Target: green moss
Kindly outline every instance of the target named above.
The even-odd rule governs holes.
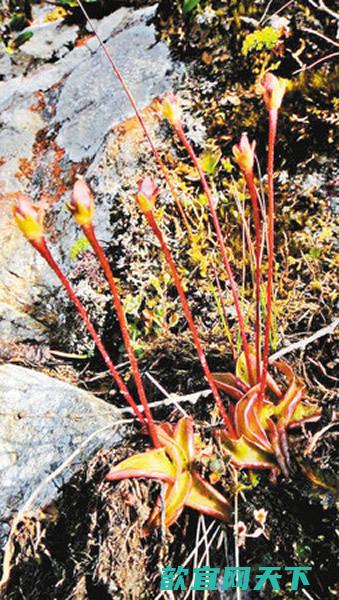
[[[76,241],[71,248],[69,255],[70,259],[72,260],[76,260],[80,254],[81,254],[90,250],[91,246],[86,237],[82,236],[84,237],[81,237],[77,240]]]
[[[268,51],[272,50],[277,44],[280,38],[280,31],[271,27],[266,27],[252,33],[248,34],[244,40],[242,47],[242,54],[246,57],[250,52],[257,51],[261,51],[264,49]]]

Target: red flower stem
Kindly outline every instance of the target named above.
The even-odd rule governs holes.
[[[278,109],[271,109],[269,112],[269,128],[267,172],[268,180],[268,203],[267,226],[267,241],[268,263],[267,282],[266,305],[266,317],[263,354],[263,367],[262,371],[260,397],[262,401],[265,391],[267,379],[271,327],[272,315],[273,276],[274,262],[274,170],[274,149],[276,137],[278,117]]]
[[[140,401],[144,409],[144,413],[146,417],[150,436],[152,440],[154,447],[158,448],[161,447],[150,408],[148,403],[136,357],[132,345],[128,329],[128,325],[120,298],[118,288],[114,280],[112,271],[106,256],[95,234],[93,225],[89,224],[82,227],[84,233],[91,245],[101,265],[109,284],[122,336],[131,366]]]
[[[147,425],[144,417],[138,408],[116,368],[113,364],[102,342],[91,321],[87,312],[71,287],[67,279],[54,260],[48,248],[44,239],[31,241],[31,243],[34,247],[46,261],[59,279],[74,304],[84,323],[87,329],[94,341],[102,357],[106,364],[109,371],[116,383],[121,393],[124,397],[141,423],[141,424],[145,426]]]
[[[260,213],[258,197],[258,193],[254,181],[253,170],[250,172],[246,172],[245,175],[246,182],[249,190],[251,200],[254,219],[255,232],[256,246],[255,250],[256,262],[255,289],[256,314],[255,323],[255,337],[256,359],[256,381],[260,381],[261,346],[260,341],[260,294],[261,272],[261,236],[260,217]]]
[[[231,421],[226,411],[210,370],[205,355],[198,333],[183,287],[182,283],[173,258],[159,227],[152,212],[148,211],[144,213],[147,219],[149,224],[158,240],[167,263],[169,267],[179,295],[181,302],[197,351],[199,358],[207,380],[226,427],[231,435],[235,435],[235,431]]]
[[[143,117],[138,107],[131,91],[115,62],[106,45],[99,35],[93,22],[90,18],[81,1],[79,0],[75,0],[85,17],[107,58],[128,99],[142,128],[161,171],[164,178],[168,185],[190,237],[192,237],[192,231],[186,216],[179,197],[177,193],[170,177],[169,172],[162,159],[156,147]]]
[[[217,213],[213,203],[213,199],[203,170],[195,153],[181,126],[176,126],[175,129],[179,137],[187,151],[192,161],[198,172],[203,190],[207,197],[210,211],[221,251],[224,264],[230,284],[239,325],[243,348],[248,372],[251,385],[254,385],[254,379],[250,358],[250,352],[245,329],[245,324],[240,305],[237,288],[232,270],[227,254],[227,252]]]

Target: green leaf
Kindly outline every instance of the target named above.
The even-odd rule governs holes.
[[[319,258],[321,256],[322,250],[321,248],[317,247],[312,247],[309,251],[309,256],[312,258]]]
[[[218,147],[217,149],[204,152],[199,162],[201,167],[206,174],[210,176],[214,175],[218,164],[222,155],[221,151]]]
[[[75,7],[78,6],[77,2],[74,0],[59,0],[59,4],[65,6],[71,7]],[[82,0],[86,3],[93,3],[97,1],[98,0]]]
[[[200,0],[184,0],[183,5],[183,10],[184,14],[189,14],[200,2]]]
[[[18,48],[26,42],[33,36],[33,32],[31,31],[27,31],[18,35],[15,39],[13,43],[13,47],[17,49]]]
[[[131,315],[135,317],[139,317],[140,307],[143,299],[141,294],[136,295],[130,294],[128,294],[124,299],[123,305],[125,313]]]

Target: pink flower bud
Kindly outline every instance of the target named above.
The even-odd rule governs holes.
[[[136,197],[139,206],[141,210],[145,213],[153,211],[158,193],[159,191],[152,177],[153,176],[147,176],[138,181],[138,193]]]
[[[156,107],[159,112],[165,117],[172,126],[176,127],[181,125],[182,113],[179,100],[173,93],[169,92],[162,99],[156,103]]]
[[[13,209],[14,216],[18,226],[22,232],[29,241],[36,241],[43,238],[43,232],[42,215],[41,211],[37,206],[33,205],[31,198],[28,195],[20,194]]]
[[[75,183],[73,189],[71,199],[68,206],[74,217],[77,223],[82,226],[88,225],[92,222],[94,214],[94,202],[92,193],[90,189],[84,180],[79,178]]]
[[[273,73],[267,72],[261,80],[259,86],[260,91],[263,95],[267,110],[276,110],[280,108],[284,94],[286,89],[287,81],[281,78],[277,78]]]
[[[242,521],[238,521],[234,526],[234,530],[237,536],[237,539],[238,547],[245,547],[247,532],[247,528],[246,524]]]
[[[243,173],[250,173],[253,171],[253,167],[254,163],[256,142],[253,139],[252,143],[249,143],[247,133],[242,133],[241,138],[239,144],[233,146],[233,154],[236,161]]]

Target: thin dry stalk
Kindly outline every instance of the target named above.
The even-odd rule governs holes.
[[[192,238],[192,232],[179,197],[173,184],[168,170],[163,161],[157,149],[143,117],[137,105],[133,95],[123,76],[112,57],[105,44],[98,33],[94,24],[80,0],[75,0],[85,17],[107,58],[131,105],[147,139],[160,170],[164,178],[168,185],[184,223],[188,233]]]
[[[144,214],[148,222],[159,242],[163,253],[172,275],[184,312],[188,324],[190,329],[199,358],[207,380],[220,413],[223,419],[225,425],[229,432],[234,432],[234,428],[231,420],[228,415],[218,391],[211,372],[208,365],[206,358],[199,336],[183,287],[182,282],[176,267],[173,257],[151,210],[147,210]]]
[[[188,153],[194,165],[198,172],[203,190],[207,198],[210,212],[217,237],[224,265],[230,284],[235,308],[237,315],[244,353],[250,381],[253,386],[254,378],[250,358],[250,353],[247,338],[244,318],[241,309],[237,287],[227,253],[227,251],[218,216],[207,180],[205,174],[193,149],[181,125],[174,125],[175,130]]]

